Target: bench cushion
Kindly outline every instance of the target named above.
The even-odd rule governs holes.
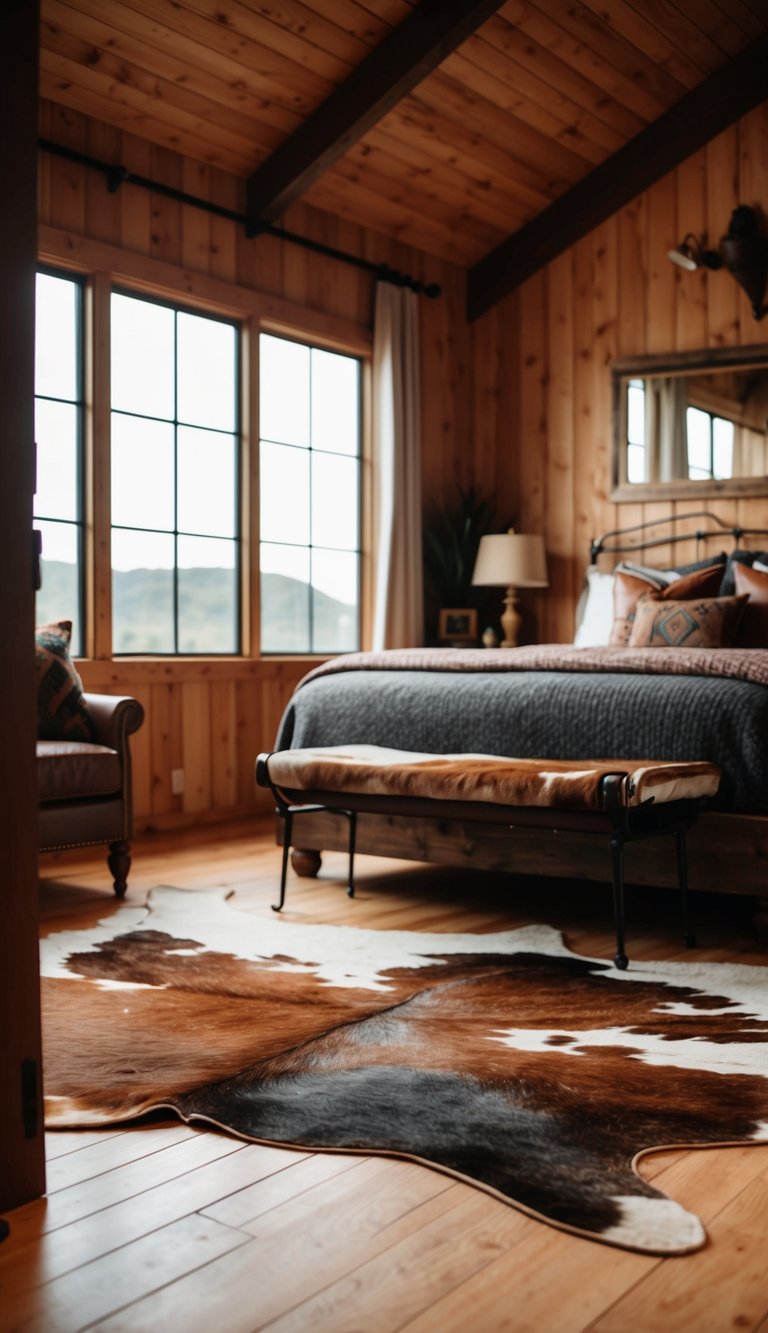
[[[268,756],[268,774],[275,786],[287,792],[332,792],[458,801],[471,801],[522,807],[532,806],[582,810],[603,810],[602,779],[609,774],[622,776],[622,801],[628,807],[715,795],[720,781],[720,768],[708,762],[674,762],[631,760],[556,761],[471,754],[437,755],[362,745],[349,745],[278,751]]]

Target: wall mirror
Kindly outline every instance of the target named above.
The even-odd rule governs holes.
[[[611,500],[620,501],[662,498],[690,498],[708,495],[768,495],[768,344],[619,359],[612,363],[613,456]]]

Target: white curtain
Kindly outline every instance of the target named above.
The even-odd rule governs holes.
[[[645,405],[646,417],[646,440],[650,447],[650,481],[667,481],[688,478],[688,472],[686,415],[688,403],[686,380],[684,376],[666,378],[654,377],[646,381]]]
[[[372,648],[376,649],[419,646],[423,640],[423,604],[419,343],[418,332],[418,299],[415,293],[379,281],[376,293],[373,358],[373,415],[375,550]]]

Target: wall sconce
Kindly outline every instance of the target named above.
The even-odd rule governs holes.
[[[521,620],[517,605],[517,588],[548,587],[544,540],[540,535],[518,534],[511,528],[507,533],[485,535],[481,537],[472,579],[473,586],[505,587],[504,610],[501,620],[504,636],[500,647],[516,647]]]
[[[688,233],[677,248],[668,251],[668,257],[679,266],[688,270],[704,267],[714,270],[725,267],[744,290],[750,302],[754,319],[759,320],[766,313],[763,300],[768,279],[768,241],[761,232],[757,215],[749,206],[740,205],[733,211],[727,233],[721,238],[719,251],[707,250],[694,234]]]

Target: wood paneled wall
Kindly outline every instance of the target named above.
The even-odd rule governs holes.
[[[525,640],[568,641],[573,634],[573,614],[593,536],[618,527],[706,507],[732,525],[768,527],[768,499],[612,504],[610,496],[611,401],[609,364],[612,357],[766,341],[768,321],[755,322],[746,297],[728,272],[685,272],[668,261],[667,252],[686,232],[705,233],[715,247],[728,225],[732,209],[741,202],[768,212],[768,103],[733,126],[577,244],[472,326],[472,421],[479,480],[500,497],[502,508],[514,513],[518,530],[545,533],[551,585],[546,592],[525,594]],[[647,557],[658,565],[670,558],[670,549],[660,548]],[[674,548],[678,561],[695,556],[680,544]]]
[[[294,686],[317,659],[280,659],[218,661],[84,660],[78,665],[88,690],[135,694],[145,706],[147,722],[133,740],[137,829],[237,815],[257,807],[253,777],[255,754],[272,746],[278,721]],[[240,308],[243,288],[254,292],[254,311],[263,306],[263,296],[292,303],[295,311],[306,311],[310,334],[319,315],[370,336],[375,282],[370,274],[267,236],[248,241],[238,225],[127,184],[111,195],[102,174],[42,153],[40,160],[40,235],[50,238],[55,232],[74,257],[93,255],[107,268],[110,247],[178,267],[180,295],[201,278],[237,285]],[[443,286],[443,297],[420,302],[423,389],[424,493],[436,501],[453,495],[456,481],[471,482],[474,468],[469,432],[467,334],[464,316],[465,280],[464,271],[345,221],[300,205],[285,215],[286,228]],[[243,181],[46,101],[41,108],[40,135],[239,211],[244,211]],[[184,769],[184,794],[172,794],[171,770]]]

